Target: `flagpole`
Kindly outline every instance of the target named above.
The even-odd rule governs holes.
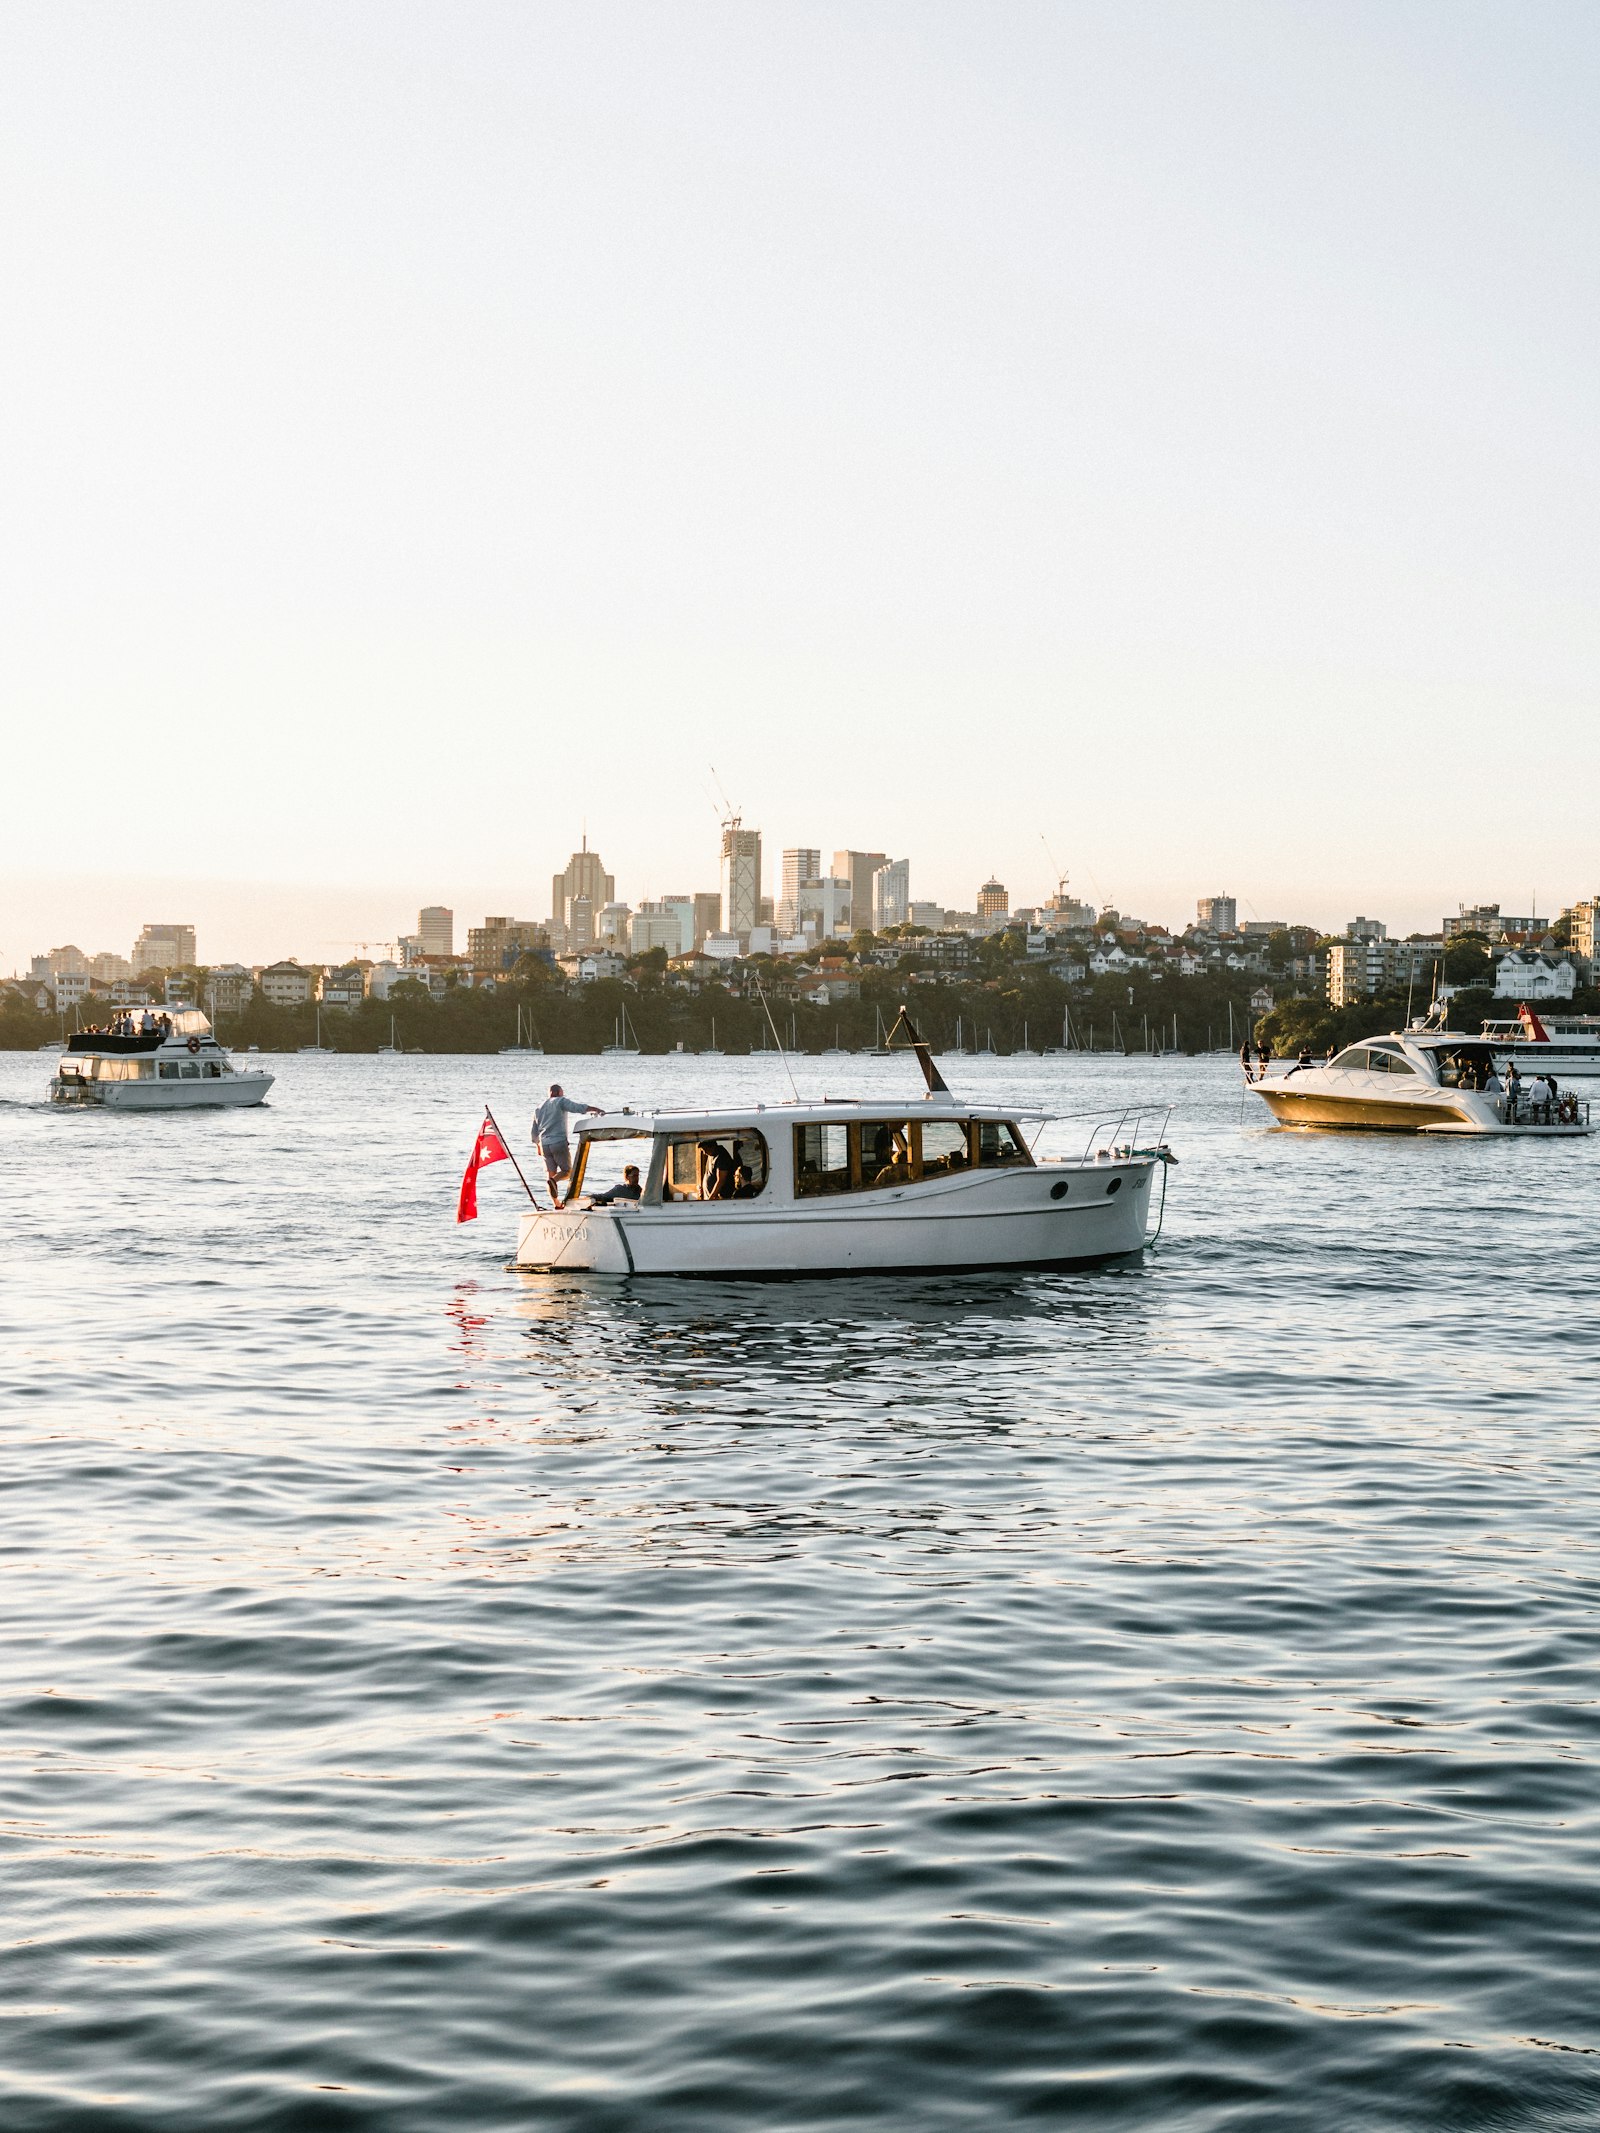
[[[532,1202],[536,1209],[541,1207],[513,1151],[510,1140],[498,1126],[498,1122],[494,1120],[492,1112],[486,1104],[485,1113],[493,1126]]]

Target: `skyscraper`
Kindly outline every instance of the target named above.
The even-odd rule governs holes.
[[[761,899],[761,836],[759,831],[743,829],[741,818],[734,814],[723,823],[721,843],[721,880],[724,926],[729,933],[745,936],[758,924]]]
[[[132,963],[135,976],[147,970],[196,965],[197,960],[195,928],[188,923],[159,924],[147,923],[134,945]]]
[[[873,882],[877,871],[887,863],[887,854],[879,852],[836,851],[833,860],[833,876],[848,882],[853,926],[859,929],[872,926],[874,903]]]
[[[909,876],[909,859],[887,862],[875,872],[872,884],[871,921],[875,931],[908,924],[910,915]]]
[[[978,891],[977,913],[983,917],[1003,917],[1009,913],[1009,894],[1005,886],[992,876]]]
[[[418,935],[422,955],[454,956],[453,910],[447,907],[432,906],[419,910]]]
[[[782,886],[776,914],[777,924],[782,932],[792,935],[798,929],[800,913],[800,892],[807,884],[821,877],[820,848],[795,848],[783,851],[782,860]]]
[[[1199,926],[1221,934],[1231,934],[1237,931],[1237,902],[1235,897],[1221,894],[1197,899],[1197,922]]]
[[[702,946],[707,936],[722,931],[722,896],[715,892],[694,892],[692,902],[692,947],[697,950]]]
[[[565,870],[553,876],[551,923],[553,945],[574,947],[591,945],[593,917],[615,898],[615,878],[607,873],[598,854],[589,852],[585,833],[580,849],[572,855]],[[566,939],[572,923],[572,904],[581,897],[587,900],[590,931],[581,944]]]

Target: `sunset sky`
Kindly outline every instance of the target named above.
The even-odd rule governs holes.
[[[332,956],[349,939],[393,937],[422,900],[537,917],[585,821],[627,900],[716,885],[716,770],[770,854],[793,842],[910,853],[913,893],[966,907],[991,869],[1030,903],[1052,887],[1047,841],[1087,898],[1178,923],[1214,888],[1262,916],[1430,927],[1461,898],[1548,910],[1600,889],[1594,822],[1600,670],[1600,426],[1593,416],[1600,264],[1600,9],[1568,4],[1073,4],[695,4],[96,4],[15,0],[0,19],[0,706],[0,970],[62,940],[125,952],[143,919],[194,919],[203,957]]]

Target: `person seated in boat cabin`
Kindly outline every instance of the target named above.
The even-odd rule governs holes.
[[[871,1182],[875,1187],[904,1182],[909,1175],[909,1144],[903,1128],[880,1125],[875,1130],[873,1140],[873,1174]]]
[[[614,1187],[591,1196],[592,1204],[602,1205],[621,1200],[638,1201],[641,1196],[640,1170],[637,1164],[629,1164],[624,1167],[623,1180]]]

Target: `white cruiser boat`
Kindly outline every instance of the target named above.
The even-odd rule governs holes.
[[[1501,1065],[1514,1058],[1522,1076],[1551,1069],[1560,1077],[1600,1075],[1600,1016],[1542,1016],[1526,1003],[1519,1003],[1515,1019],[1483,1022],[1482,1037],[1491,1045]]]
[[[1564,1093],[1551,1102],[1541,1080],[1529,1075],[1509,1089],[1496,1068],[1494,1049],[1484,1040],[1446,1031],[1413,1029],[1351,1045],[1326,1062],[1272,1063],[1265,1076],[1247,1084],[1280,1122],[1297,1127],[1345,1127],[1434,1134],[1581,1137],[1590,1133],[1588,1104]]]
[[[262,1102],[276,1077],[256,1066],[238,1069],[216,1039],[204,1012],[184,1007],[156,1014],[154,1030],[142,1031],[130,1017],[125,1031],[86,1030],[72,1035],[49,1087],[52,1102],[140,1110],[252,1105]]]
[[[946,1086],[924,1041],[909,1032],[928,1088],[920,1101],[808,1100],[673,1112],[612,1112],[578,1122],[572,1181],[560,1206],[527,1210],[520,1223],[515,1270],[717,1276],[1002,1269],[1090,1264],[1140,1252],[1146,1241],[1153,1175],[1170,1161],[1163,1111],[1147,1133],[1137,1112],[1101,1122],[1076,1158],[1036,1161],[1021,1122],[1044,1123],[1048,1114],[959,1101]],[[624,1161],[639,1166],[639,1197],[602,1196],[593,1191],[597,1170],[618,1170]]]

